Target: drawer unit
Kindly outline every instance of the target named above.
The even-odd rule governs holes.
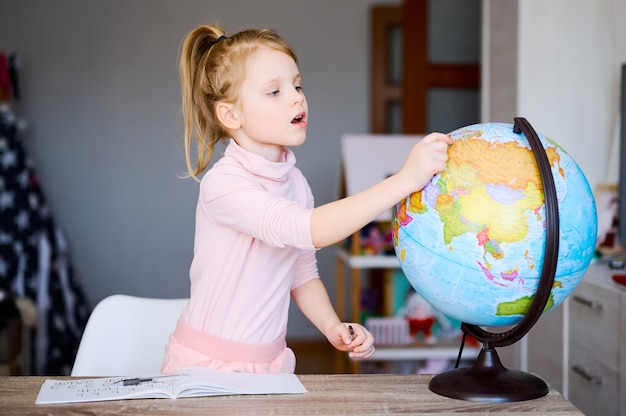
[[[575,405],[587,416],[619,416],[619,369],[608,365],[590,354],[587,350],[572,342],[569,349],[570,353],[569,368],[569,399]]]
[[[588,415],[626,415],[626,338],[626,288],[613,282],[611,276],[616,272],[603,265],[593,265],[588,271],[584,279],[570,297],[569,306],[569,341],[568,378],[569,386],[568,399]]]
[[[563,314],[556,310],[542,317],[529,333],[528,366],[530,371],[539,375],[553,387],[560,389],[567,399],[587,415],[596,416],[626,416],[626,286],[618,284],[612,280],[613,274],[626,272],[612,270],[604,263],[597,263],[590,266],[581,282],[563,305]]]
[[[570,339],[591,354],[615,367],[619,367],[620,341],[620,302],[621,296],[618,292],[612,291],[606,288],[583,281],[570,297]]]

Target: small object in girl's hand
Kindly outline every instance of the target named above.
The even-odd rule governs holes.
[[[352,326],[353,325],[349,325],[348,327],[350,332],[350,336],[353,341],[355,337],[355,332]]]

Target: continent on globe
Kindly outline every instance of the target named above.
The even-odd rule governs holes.
[[[393,227],[394,246],[403,271],[412,285],[429,303],[448,316],[475,325],[510,325],[519,322],[530,305],[537,288],[544,258],[545,236],[545,202],[540,174],[533,152],[525,135],[513,133],[513,125],[501,123],[483,123],[462,128],[450,133],[451,142],[447,167],[427,184],[422,191],[410,195],[396,206]],[[545,311],[555,308],[571,293],[581,280],[592,258],[596,243],[597,221],[593,194],[584,175],[572,157],[553,141],[538,133],[547,156],[555,183],[559,208],[559,253],[554,285]]]

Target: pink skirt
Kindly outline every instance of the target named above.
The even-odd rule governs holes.
[[[287,347],[284,334],[274,341],[266,344],[243,344],[203,332],[189,325],[180,318],[175,331],[170,336],[169,342],[166,348],[162,369],[162,374],[172,374],[184,367],[191,366],[203,366],[227,371],[257,373],[293,373],[295,369],[295,356],[292,350]]]

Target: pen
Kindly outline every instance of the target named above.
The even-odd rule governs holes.
[[[133,386],[145,383],[164,381],[173,379],[177,379],[183,377],[182,375],[163,375],[165,376],[145,377],[141,377],[122,379],[117,381],[111,384],[120,384],[120,383],[124,386]]]

